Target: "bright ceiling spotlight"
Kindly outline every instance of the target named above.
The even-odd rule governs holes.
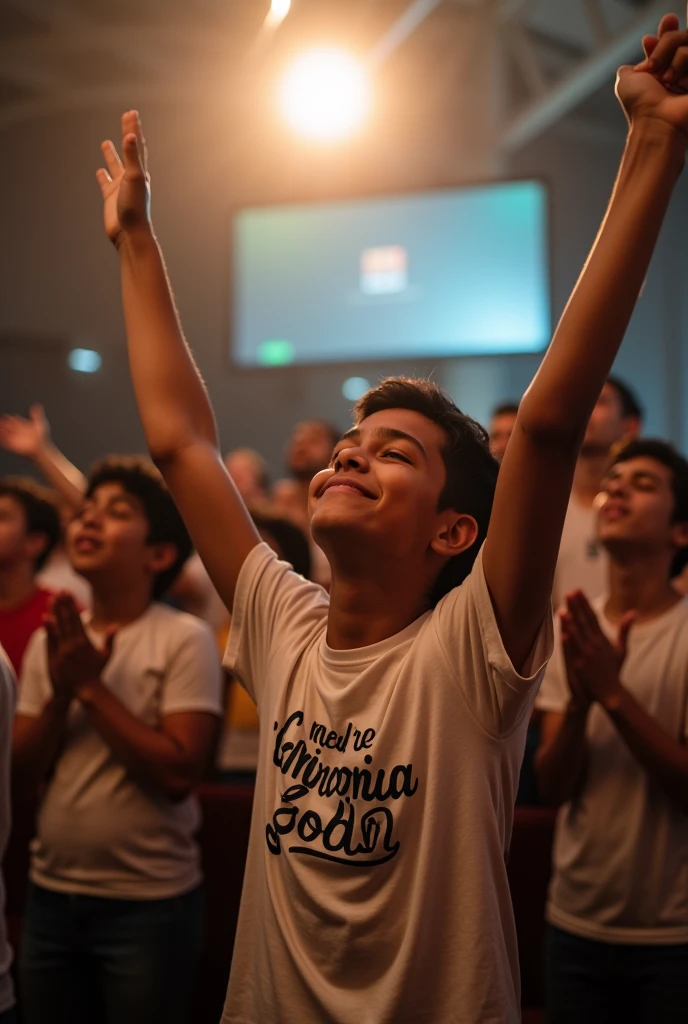
[[[269,12],[266,19],[270,25],[277,25],[281,23],[290,11],[291,5],[291,0],[272,0]]]
[[[351,56],[335,49],[321,48],[306,52],[296,58],[283,79],[280,91],[280,104],[286,120],[294,130],[313,140],[332,141],[343,137],[351,132],[363,121],[370,104],[369,86],[363,67]]]

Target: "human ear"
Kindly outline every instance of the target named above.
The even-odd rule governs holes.
[[[450,558],[454,557],[471,547],[476,541],[479,531],[477,521],[471,516],[448,510],[443,515],[443,520],[431,542],[431,548],[437,554]]]
[[[175,544],[169,543],[156,543],[149,546],[148,568],[155,576],[171,568],[178,556],[178,550]]]

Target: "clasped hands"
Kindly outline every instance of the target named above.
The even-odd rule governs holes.
[[[635,618],[635,612],[628,612],[621,621],[616,643],[612,643],[604,633],[594,612],[583,593],[578,591],[567,596],[566,609],[560,612],[562,645],[573,707],[585,712],[593,702],[597,702],[610,712],[617,710],[624,691],[620,678],[620,671],[626,656],[629,631]]]
[[[68,705],[72,699],[83,696],[86,688],[101,685],[101,674],[108,662],[112,653],[115,631],[108,632],[103,649],[96,648],[86,634],[78,608],[71,593],[62,592],[57,595],[52,604],[50,613],[44,620],[47,636],[47,648],[49,672],[55,698]]]

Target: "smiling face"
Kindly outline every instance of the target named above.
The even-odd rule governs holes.
[[[139,586],[142,582],[150,584],[151,592],[156,575],[172,564],[176,556],[176,548],[170,544],[152,544],[148,541],[150,525],[140,500],[126,491],[122,484],[114,481],[100,484],[85,501],[67,529],[66,546],[68,555],[73,568],[91,583],[95,592],[100,587]]]
[[[605,476],[597,501],[598,511],[598,533],[601,541],[613,556],[625,557],[631,552],[665,554],[670,562],[678,548],[688,544],[688,524],[672,522],[675,506],[672,471],[668,466],[648,456],[638,456],[614,464]]]
[[[428,576],[439,571],[445,561],[474,541],[476,530],[474,520],[451,509],[437,510],[446,480],[446,470],[442,452],[446,442],[444,431],[426,416],[410,409],[385,409],[372,414],[343,436],[337,444],[329,467],[314,478],[310,489],[311,527],[315,540],[330,555],[343,551],[353,557],[358,554],[375,562],[380,556],[408,560],[409,565],[427,562]]]

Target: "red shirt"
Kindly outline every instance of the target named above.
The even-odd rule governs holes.
[[[0,609],[0,643],[4,648],[19,679],[24,653],[31,636],[36,630],[42,627],[44,615],[48,612],[54,593],[42,588],[36,588],[26,600],[12,608]]]

